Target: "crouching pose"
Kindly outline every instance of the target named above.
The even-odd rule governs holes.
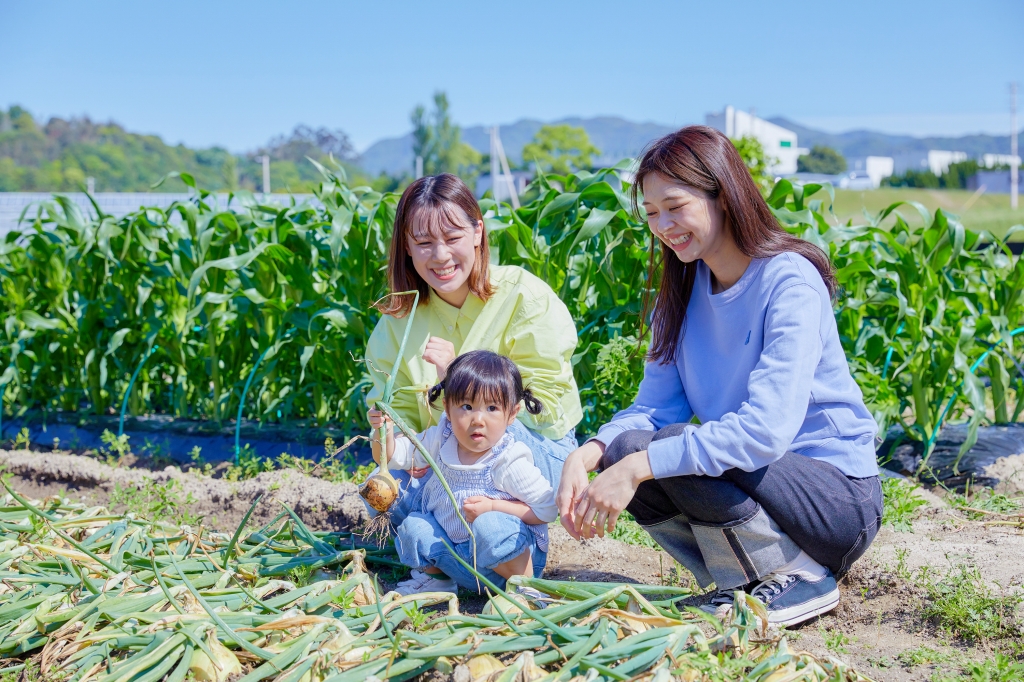
[[[440,469],[476,538],[476,565],[479,572],[500,586],[512,575],[539,576],[545,566],[548,543],[547,524],[557,518],[553,488],[535,464],[530,449],[507,432],[523,404],[532,415],[541,412],[541,404],[524,385],[514,362],[491,351],[479,350],[460,355],[448,365],[446,378],[428,392],[432,404],[443,394],[444,412],[439,423],[418,436]],[[402,516],[396,532],[396,545],[401,562],[413,569],[411,578],[397,585],[400,594],[455,590],[457,585],[476,591],[477,578],[451,555],[444,541],[470,565],[474,564],[472,541],[440,479],[434,474],[408,438],[394,436],[392,420],[372,410],[369,423],[376,429],[386,422],[389,468],[409,470],[414,478],[426,476],[414,498],[417,508],[409,510],[397,505]],[[372,440],[373,458],[380,463],[379,435]]]
[[[877,427],[848,368],[830,301],[837,285],[830,261],[820,249],[783,231],[728,137],[710,128],[692,125],[655,142],[641,159],[634,185],[634,204],[661,243],[662,277],[651,320],[652,342],[636,401],[567,458],[557,496],[562,523],[575,536],[604,535],[624,508],[705,587],[714,582],[719,591],[705,607],[710,611],[727,610],[735,590],[745,590],[765,603],[771,622],[792,625],[835,607],[840,597],[836,578],[866,551],[878,530],[883,505],[873,442]],[[602,471],[588,486],[587,471]]]

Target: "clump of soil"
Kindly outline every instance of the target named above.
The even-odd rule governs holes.
[[[86,503],[108,506],[111,495],[117,486],[140,488],[175,480],[181,501],[192,499],[187,509],[191,514],[205,516],[205,526],[227,532],[233,531],[258,495],[264,495],[251,518],[251,524],[267,523],[283,510],[281,502],[292,508],[307,525],[318,530],[348,530],[363,525],[368,517],[355,485],[348,483],[332,483],[289,469],[264,472],[251,479],[238,481],[211,478],[169,466],[160,471],[113,467],[90,457],[67,454],[0,450],[0,467],[12,474],[11,485],[21,493],[37,498],[61,494],[81,500]]]

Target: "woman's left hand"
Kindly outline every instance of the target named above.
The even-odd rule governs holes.
[[[448,365],[453,361],[456,355],[453,343],[440,337],[433,336],[429,338],[422,356],[423,360],[432,364],[436,367],[439,382],[445,378]]]
[[[619,516],[633,498],[640,483],[653,477],[645,450],[629,455],[600,474],[592,481],[578,502],[574,515],[577,533],[581,538],[604,537],[606,527],[608,532],[612,532]]]

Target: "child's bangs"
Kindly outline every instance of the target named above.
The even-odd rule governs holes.
[[[472,226],[472,222],[462,209],[448,201],[415,206],[411,214],[409,236],[413,239],[429,236],[434,239],[443,238],[447,232],[455,230],[467,230]]]
[[[464,372],[452,373],[445,382],[444,400],[446,404],[456,405],[479,400],[498,405],[506,413],[511,412],[515,406],[510,403],[510,397],[515,395],[515,387],[511,385],[510,377],[502,373],[482,373]]]

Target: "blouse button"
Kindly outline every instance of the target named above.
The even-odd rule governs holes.
[[[453,331],[453,327],[449,325],[447,328],[448,331],[451,332]]]

